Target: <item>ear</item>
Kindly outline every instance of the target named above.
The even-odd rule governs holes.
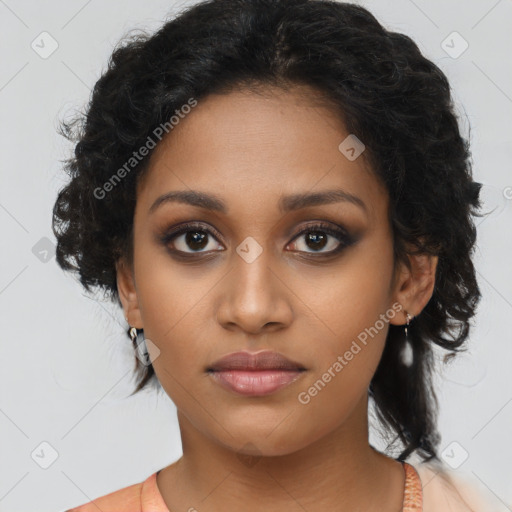
[[[438,261],[438,257],[424,253],[415,255],[408,255],[410,265],[410,269],[401,261],[395,280],[392,296],[392,304],[398,303],[402,306],[401,315],[397,315],[389,322],[395,325],[402,325],[406,323],[406,312],[413,317],[419,315],[432,296],[435,284],[435,278]]]
[[[141,313],[138,302],[137,293],[135,286],[134,274],[132,267],[128,264],[124,258],[120,258],[116,263],[117,287],[119,295],[123,308],[126,320],[131,327],[135,327],[138,329],[143,329],[143,323]]]

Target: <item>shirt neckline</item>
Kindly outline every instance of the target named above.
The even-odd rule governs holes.
[[[423,508],[423,493],[421,481],[418,473],[412,465],[402,460],[402,465],[404,469],[405,475],[404,495],[403,496],[402,512],[422,512]]]
[[[405,480],[402,509],[402,512],[422,512],[423,506],[423,496],[421,480],[415,468],[409,462],[401,461],[405,474]],[[157,471],[146,479],[143,483],[141,491],[141,508],[142,512],[170,512],[157,486]]]

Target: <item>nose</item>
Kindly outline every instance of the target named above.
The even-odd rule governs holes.
[[[228,330],[241,330],[249,334],[266,333],[285,328],[291,324],[293,317],[293,311],[291,302],[293,294],[277,270],[273,269],[265,251],[257,258],[249,263],[236,254],[233,267],[232,267],[219,290],[221,296],[218,302],[217,317],[218,323]]]

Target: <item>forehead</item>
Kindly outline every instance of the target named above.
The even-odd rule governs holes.
[[[198,190],[224,197],[228,203],[237,203],[241,206],[267,207],[271,203],[276,203],[282,195],[337,188],[359,197],[369,206],[370,214],[379,215],[387,208],[387,193],[370,169],[362,154],[354,160],[349,160],[339,145],[352,140],[341,119],[315,91],[307,87],[298,87],[291,90],[269,89],[260,93],[247,90],[239,90],[225,94],[214,94],[200,100],[188,114],[180,116],[180,120],[155,148],[146,174],[138,186],[137,209],[149,210],[153,201],[164,192],[175,190]]]

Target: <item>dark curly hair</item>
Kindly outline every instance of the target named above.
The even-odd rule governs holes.
[[[132,230],[137,184],[147,168],[152,150],[111,191],[99,200],[98,192],[142,145],[191,98],[199,100],[212,93],[223,93],[242,88],[282,87],[285,91],[298,84],[315,88],[341,118],[348,132],[356,135],[367,146],[364,155],[376,176],[384,183],[390,196],[389,221],[392,227],[395,261],[408,264],[407,251],[438,255],[435,289],[429,302],[408,328],[415,362],[408,368],[398,360],[405,343],[403,326],[390,325],[382,358],[369,387],[380,423],[404,448],[397,460],[404,460],[416,450],[425,460],[436,459],[440,438],[436,427],[438,403],[432,384],[435,344],[449,351],[444,362],[462,350],[480,297],[472,258],[477,230],[470,215],[478,215],[480,184],[472,180],[469,142],[461,136],[447,78],[435,64],[423,56],[411,37],[385,29],[370,12],[358,5],[326,0],[208,0],[184,9],[154,33],[127,34],[112,53],[106,70],[95,84],[86,112],[60,123],[59,133],[75,144],[74,157],[63,161],[71,181],[59,192],[53,211],[53,230],[57,240],[56,262],[65,270],[75,271],[87,292],[97,286],[121,306],[117,291],[115,263],[122,255],[132,264],[133,235]],[[152,365],[144,366],[136,358],[135,367],[140,379],[135,394],[155,375]]]

